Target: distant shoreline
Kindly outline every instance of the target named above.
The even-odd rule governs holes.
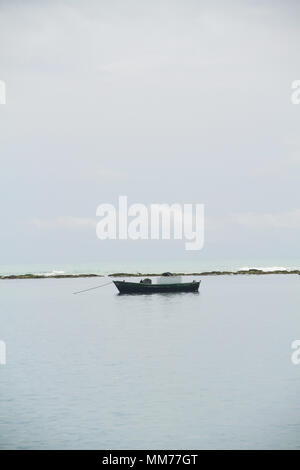
[[[118,272],[106,275],[102,274],[89,273],[71,274],[54,274],[49,275],[28,273],[26,274],[21,274],[1,275],[0,280],[12,279],[53,279],[76,278],[112,277],[156,277],[162,275],[159,273],[134,273]],[[273,270],[267,271],[260,269],[253,269],[255,268],[247,270],[227,271],[219,270],[187,273],[180,272],[172,274],[175,276],[214,276],[237,275],[268,275],[272,274],[285,275],[293,274],[300,275],[300,269],[288,270]]]

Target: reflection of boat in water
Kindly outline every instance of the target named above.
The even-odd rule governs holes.
[[[164,273],[159,279],[157,284],[153,284],[151,279],[147,278],[143,279],[139,282],[115,281],[113,281],[115,285],[121,294],[136,294],[159,293],[189,292],[198,292],[200,283],[201,281],[184,282],[180,282],[180,276],[174,276],[170,273]]]

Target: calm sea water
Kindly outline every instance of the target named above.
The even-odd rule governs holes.
[[[72,295],[73,291],[87,288],[107,281],[99,279],[56,279],[0,281],[0,339],[7,343],[7,365],[0,365],[0,448],[5,449],[139,449],[166,449],[300,448],[300,367],[291,363],[291,341],[300,338],[300,277],[291,275],[279,276],[257,276],[203,277],[199,294],[179,294],[140,296],[118,296],[113,285],[81,295]]]

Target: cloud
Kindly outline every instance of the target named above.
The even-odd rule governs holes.
[[[300,209],[296,209],[288,211],[277,213],[258,213],[252,212],[236,214],[233,218],[235,222],[239,225],[249,228],[266,229],[300,229]]]
[[[219,216],[210,216],[205,219],[205,226],[210,232],[223,230],[225,228],[240,226],[255,229],[300,229],[300,209],[293,209],[293,210],[274,213],[243,212]],[[71,230],[95,228],[99,219],[86,217],[62,216],[51,218],[43,218],[37,217],[29,219],[28,224],[40,230],[48,230],[62,229]],[[170,210],[162,205],[161,209],[164,214],[169,214]],[[116,215],[118,219],[118,211],[116,207]],[[133,218],[129,217],[130,221]],[[177,212],[175,207],[174,211]]]
[[[114,170],[106,169],[102,169],[97,171],[96,171],[94,175],[94,178],[99,178],[99,181],[103,179],[107,182],[116,182],[123,181],[128,179],[128,175],[126,172]]]
[[[32,226],[40,230],[46,230],[65,229],[69,230],[88,229],[95,229],[97,223],[96,219],[90,218],[81,217],[65,216],[61,216],[54,218],[34,218],[30,219],[28,223]]]

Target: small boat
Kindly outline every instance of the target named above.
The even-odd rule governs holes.
[[[157,284],[153,284],[151,279],[147,278],[143,279],[139,282],[117,281],[113,281],[115,285],[121,294],[142,294],[163,293],[186,292],[198,292],[200,283],[202,281],[182,282],[178,282],[175,275],[174,277],[169,273],[164,273]]]

